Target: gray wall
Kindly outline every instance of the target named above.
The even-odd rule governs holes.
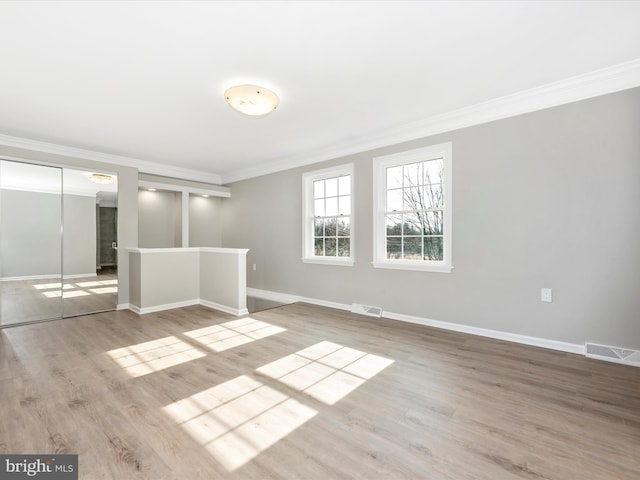
[[[20,191],[7,189],[1,189],[1,196],[2,211],[0,217],[0,260],[2,277],[25,277],[61,274],[61,198],[61,194]]]
[[[170,252],[151,254],[132,253],[131,256],[140,255],[140,301],[139,308],[145,308],[183,302],[194,302],[198,300],[199,296],[200,270],[199,261],[199,252]]]
[[[2,277],[34,276],[60,274],[61,270],[61,247],[60,228],[61,218],[64,218],[64,233],[62,248],[65,275],[96,274],[96,220],[95,197],[64,194],[62,212],[60,195],[49,193],[20,191],[3,189],[0,239],[0,252],[2,252]]]
[[[220,213],[222,199],[211,197],[206,198],[199,195],[190,195],[189,202],[189,247],[221,247]]]
[[[139,244],[141,248],[169,248],[181,246],[176,240],[176,223],[177,225],[175,202],[176,192],[140,190],[138,204],[139,230]]]
[[[138,247],[138,172],[136,168],[89,160],[82,158],[36,151],[25,148],[10,147],[0,144],[0,156],[4,156],[39,163],[53,164],[63,166],[74,167],[85,170],[94,170],[118,173],[118,241],[119,245],[118,254],[118,303],[122,305],[129,303],[129,261],[127,249]]]
[[[63,241],[63,251],[64,275],[96,274],[96,196],[85,196],[64,194],[63,199],[63,216],[64,220]]]
[[[234,254],[226,252],[216,252],[208,251],[205,247],[200,254],[200,299],[228,307],[237,311],[246,310],[246,252]]]
[[[640,89],[634,89],[473,127],[232,184],[232,198],[225,201],[221,212],[223,247],[249,248],[247,284],[251,287],[347,304],[354,302],[382,306],[385,311],[578,344],[589,341],[640,349],[640,247]],[[372,157],[448,141],[453,141],[453,274],[374,269],[372,265]],[[355,165],[355,267],[345,267],[301,263],[301,174],[306,171],[351,162]],[[540,287],[553,288],[553,304],[539,301]]]

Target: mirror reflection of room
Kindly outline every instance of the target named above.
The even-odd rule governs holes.
[[[117,305],[117,175],[2,160],[0,166],[0,326],[12,325],[115,309]]]

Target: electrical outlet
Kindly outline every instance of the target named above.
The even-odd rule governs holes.
[[[547,302],[550,303],[553,301],[552,296],[552,289],[548,288],[541,288],[540,300],[543,302]]]
[[[253,272],[254,271],[258,270],[257,269],[257,267],[255,263],[252,265]]]

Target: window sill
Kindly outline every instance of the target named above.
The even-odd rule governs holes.
[[[316,264],[330,265],[345,266],[354,266],[355,263],[353,259],[349,258],[342,258],[334,257],[336,258],[313,257],[303,257],[302,259],[303,263]]]
[[[450,265],[440,264],[422,264],[417,262],[399,261],[374,261],[372,264],[374,268],[392,269],[416,271],[421,271],[441,273],[451,273],[454,267]]]

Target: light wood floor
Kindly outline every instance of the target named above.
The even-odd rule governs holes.
[[[256,313],[242,320],[198,306],[139,316],[124,310],[0,330],[0,453],[78,453],[81,479],[443,479],[460,480],[559,479],[640,479],[640,369],[556,352],[402,323],[369,318],[306,304],[295,304]]]
[[[117,273],[111,269],[100,273],[95,276],[67,279],[62,283],[59,278],[54,278],[34,280],[17,280],[0,282],[0,326],[4,326],[48,319],[79,315],[94,312],[109,310],[115,310],[117,305]]]

